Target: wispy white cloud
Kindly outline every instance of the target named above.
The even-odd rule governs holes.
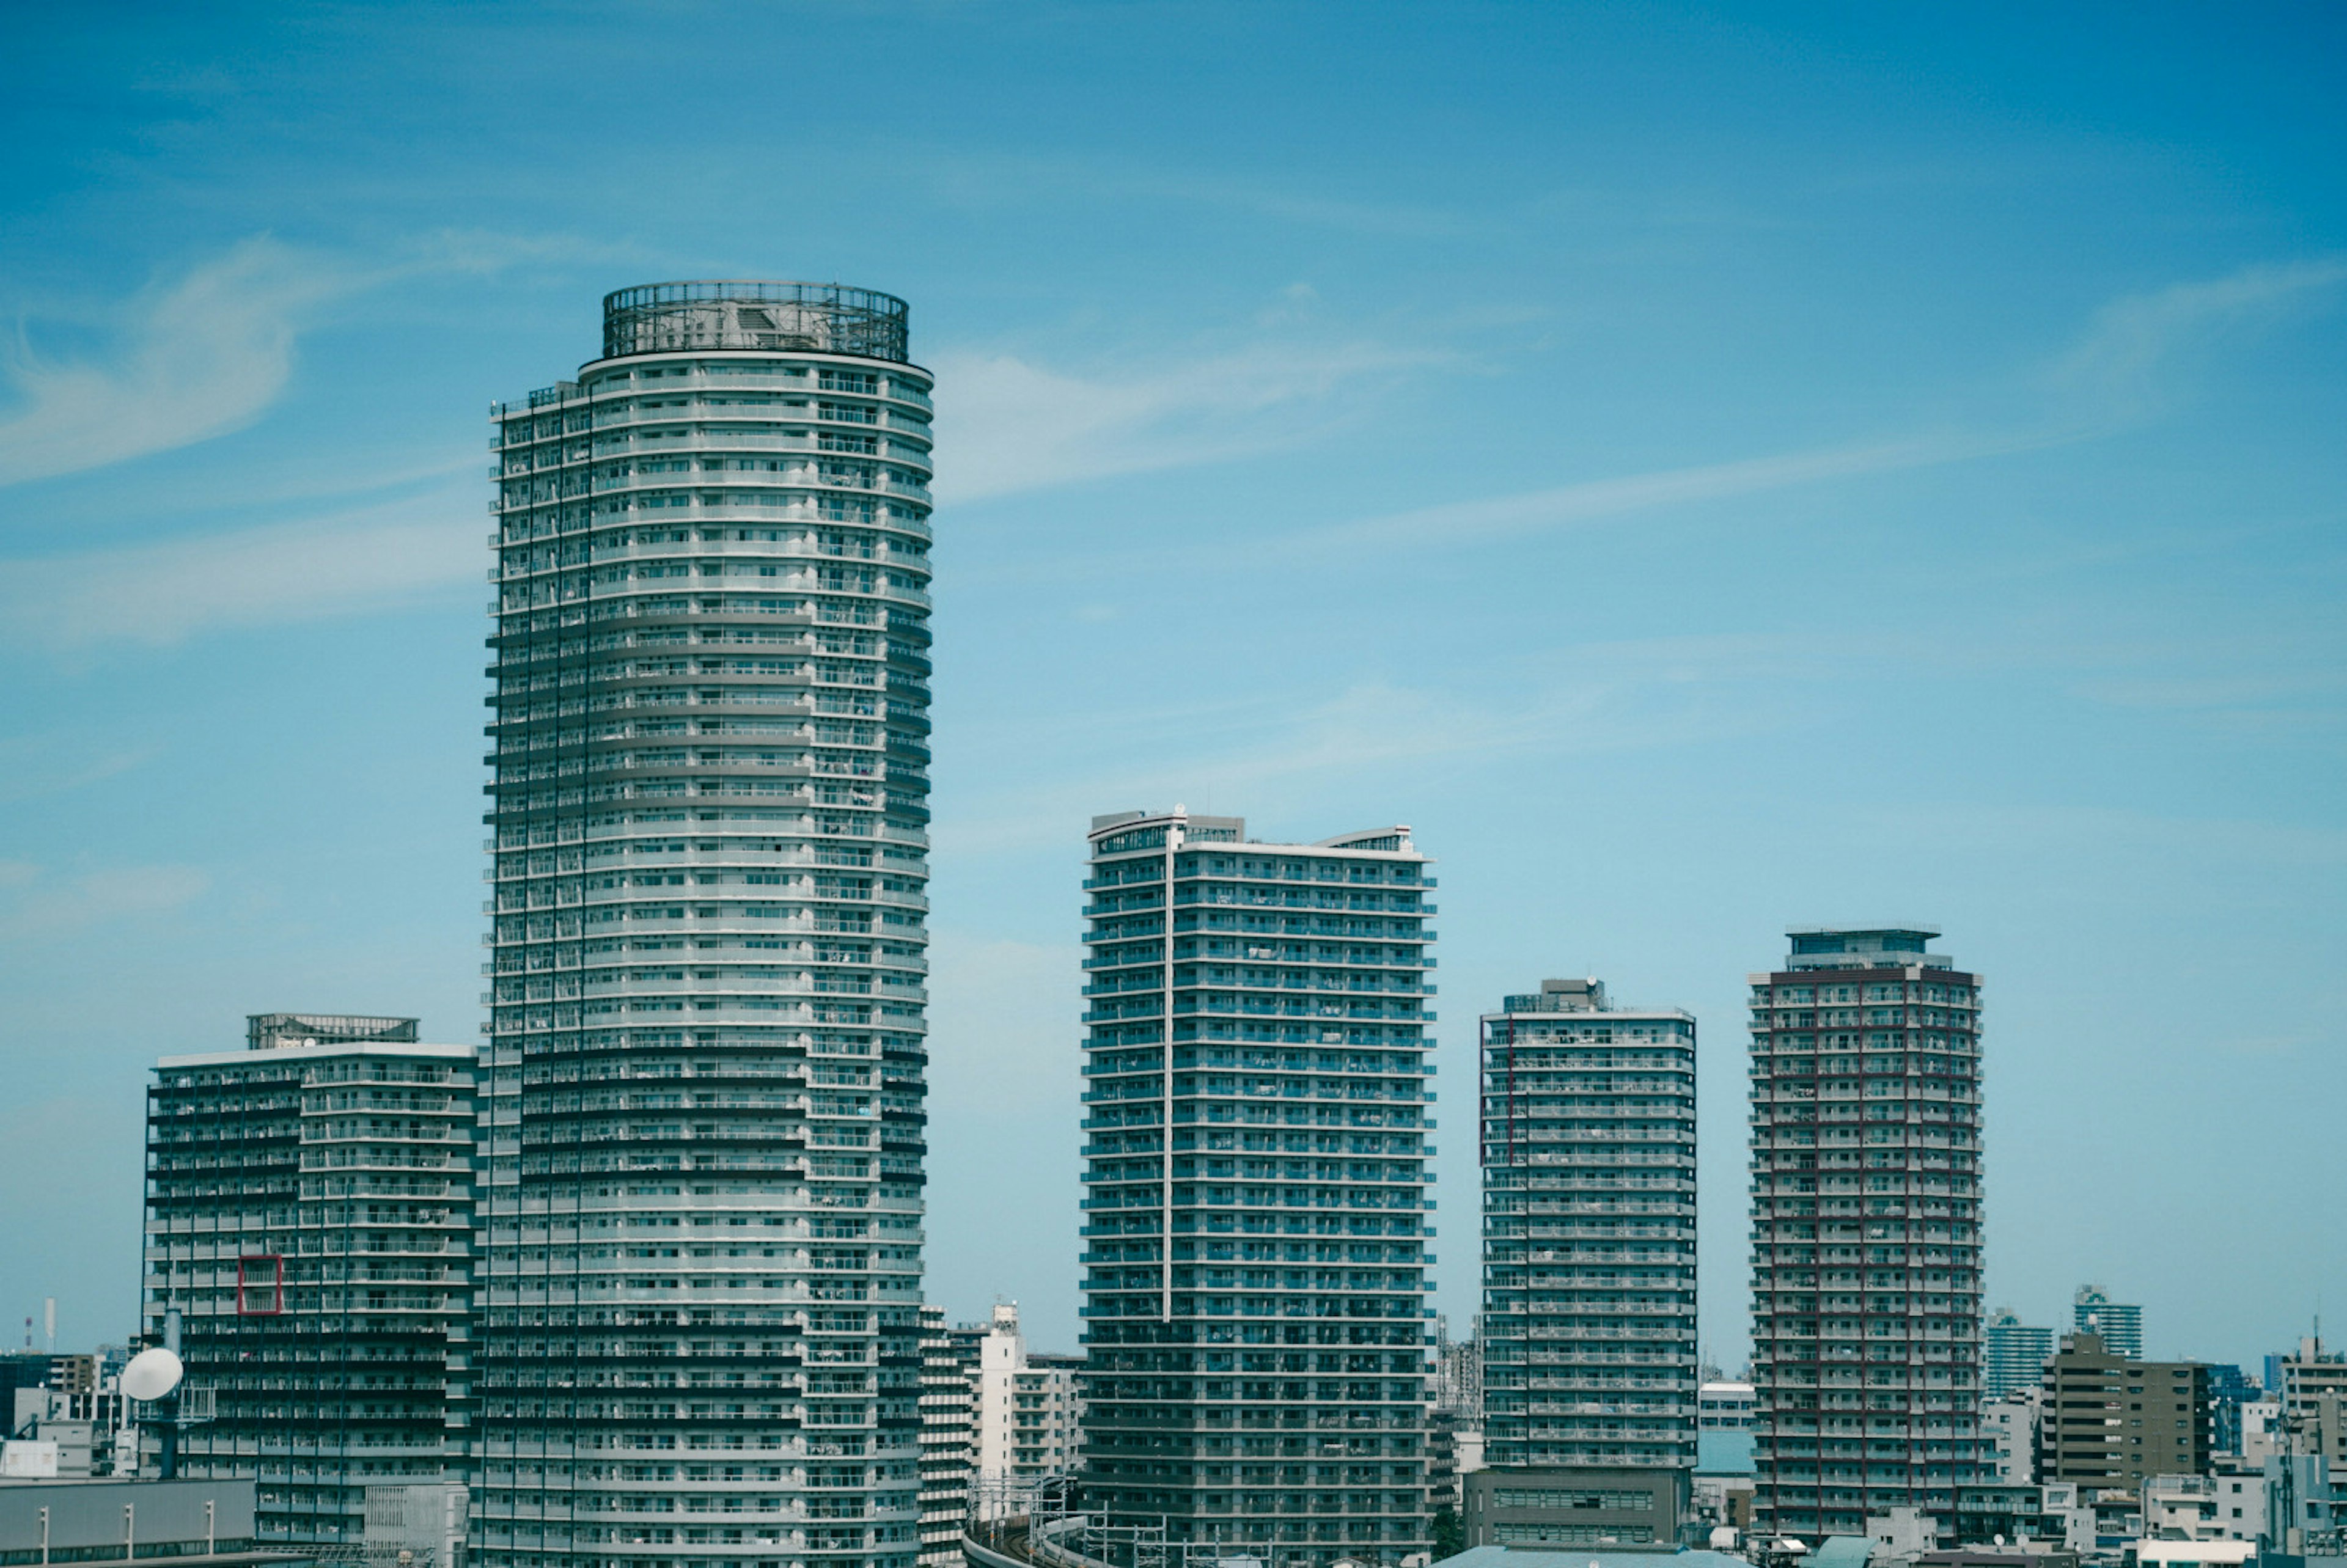
[[[2177,363],[2185,354],[2273,323],[2347,284],[2347,259],[2321,258],[2299,261],[2248,266],[2219,278],[2184,283],[2116,300],[2099,311],[2087,333],[2050,364],[2046,379],[2056,401],[2054,421],[2088,436],[2139,422],[2166,411],[2178,395]]]
[[[2072,445],[2101,437],[2155,417],[2177,396],[2178,361],[2188,352],[2261,324],[2347,281],[2347,262],[2326,261],[2246,268],[2222,278],[2124,298],[2103,309],[2085,333],[2011,397],[2025,410],[2001,421],[1569,483],[1508,494],[1439,504],[1283,534],[1254,536],[1229,548],[1224,558],[1329,559],[1333,553],[1437,542],[1458,544],[1536,533],[1676,507]],[[1063,558],[1062,569],[1129,569],[1164,552],[1137,552],[1080,561]],[[1164,446],[1168,461],[1179,461],[1179,444]]]
[[[963,501],[1108,477],[1225,460],[1295,446],[1346,415],[1362,395],[1409,372],[1457,360],[1448,352],[1364,343],[1266,344],[1179,364],[1121,374],[1081,374],[1048,368],[1016,354],[948,354],[939,358],[939,485],[942,499]]]
[[[152,745],[90,744],[82,739],[55,735],[23,735],[0,740],[0,804],[76,790],[141,766],[159,753],[159,748]],[[0,874],[0,886],[5,886],[5,874]]]
[[[137,546],[11,562],[0,581],[0,617],[17,640],[51,650],[78,650],[108,641],[168,645],[208,630],[294,622],[396,607],[481,576],[487,558],[479,528],[465,520],[480,517],[477,494],[467,488],[442,490],[367,510]]]
[[[298,323],[311,309],[351,286],[350,272],[331,261],[263,238],[247,241],[168,287],[154,288],[124,308],[128,320],[124,352],[110,363],[51,363],[20,342],[6,368],[21,403],[0,425],[0,485],[84,470],[226,434],[250,424],[277,398],[291,375]]]
[[[1010,790],[939,820],[936,832],[941,854],[988,854],[1028,849],[1063,841],[1093,812],[1127,805],[1163,807],[1177,800],[1204,810],[1209,795],[1275,803],[1291,790],[1383,774],[1388,793],[1403,799],[1434,772],[1470,767],[1505,754],[1580,755],[1686,744],[1743,733],[1780,721],[1783,702],[1752,690],[1786,669],[1815,661],[1822,651],[1799,639],[1722,637],[1660,639],[1574,647],[1532,666],[1479,670],[1475,689],[1365,682],[1294,701],[1270,699],[1081,716],[1061,728],[1083,739],[1080,751],[1062,758],[1051,754],[1051,738],[1040,736]]]
[[[43,868],[25,862],[0,863],[0,940],[38,938],[68,933],[118,919],[144,917],[170,913],[199,898],[210,885],[207,874],[194,866],[162,865],[106,868],[63,879],[52,877]]]
[[[422,237],[390,258],[356,261],[256,236],[128,301],[84,308],[82,313],[114,329],[115,352],[103,357],[54,361],[35,351],[22,331],[0,366],[15,395],[14,407],[0,415],[0,486],[79,472],[227,435],[252,424],[282,395],[293,373],[299,335],[323,305],[400,279],[432,273],[485,273],[518,262],[604,252],[569,236],[530,236],[449,230]]]

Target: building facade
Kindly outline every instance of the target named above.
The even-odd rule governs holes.
[[[1429,862],[1399,825],[1299,845],[1247,842],[1243,821],[1175,810],[1096,817],[1091,833],[1087,946],[1084,1458],[1087,1503],[1122,1523],[1165,1523],[1172,1541],[1218,1542],[1279,1564],[1393,1563],[1429,1548],[1425,1456],[1429,1173]]]
[[[250,1477],[256,1482],[256,1539],[265,1546],[357,1543],[364,1538],[368,1488],[436,1484],[458,1467],[473,1277],[477,1048],[418,1042],[415,1020],[277,1013],[251,1020],[247,1050],[163,1058],[149,1091],[144,1329],[159,1345],[175,1334],[186,1369],[180,1409],[210,1418],[178,1431],[177,1474],[192,1479]]]
[[[976,1438],[976,1365],[965,1358],[948,1327],[943,1307],[926,1304],[921,1307],[920,1454],[920,1562],[923,1568],[958,1568],[963,1562],[962,1533],[969,1509]]]
[[[2347,1475],[2347,1353],[2324,1351],[2319,1337],[2301,1337],[2296,1355],[2281,1357],[2278,1364],[2277,1395],[2282,1426],[2291,1437],[2291,1452],[2322,1455],[2332,1468]]]
[[[2111,1354],[2139,1360],[2144,1355],[2141,1306],[2115,1303],[2101,1286],[2090,1284],[2081,1286],[2075,1294],[2073,1332],[2095,1335]]]
[[[1802,1537],[1864,1532],[1866,1518],[1902,1507],[1945,1514],[1977,1471],[1981,1360],[1980,979],[1926,949],[1939,933],[1916,927],[1789,931],[1790,953],[1778,970],[1750,976],[1757,1530]]]
[[[491,640],[494,884],[482,1289],[475,1395],[476,1554],[490,1568],[686,1568],[706,1563],[909,1568],[917,1552],[928,702],[930,375],[908,362],[905,302],[842,285],[694,282],[629,288],[605,299],[603,349],[570,379],[493,409],[498,589]]]
[[[1486,1458],[1491,1467],[1692,1467],[1696,1459],[1697,1380],[1696,1214],[1696,1023],[1684,1010],[1613,1008],[1600,980],[1551,980],[1481,1019],[1481,1148],[1483,1180],[1483,1369]]]
[[[2040,1436],[2040,1390],[2034,1388],[1984,1399],[1982,1404],[1981,1481],[1983,1484],[2013,1486],[2037,1482],[2037,1450]]]
[[[2089,1490],[2139,1491],[2147,1478],[2165,1475],[2207,1475],[2211,1468],[2213,1416],[2207,1366],[2194,1363],[2147,1363],[2111,1352],[2092,1334],[2065,1335],[2043,1372],[2037,1478],[2046,1482],[2070,1482]]]
[[[2021,1392],[2033,1392],[2039,1387],[2044,1362],[2054,1350],[2054,1334],[2050,1328],[2024,1325],[2009,1307],[1999,1307],[1988,1317],[1983,1330],[1983,1398],[1996,1399]]]

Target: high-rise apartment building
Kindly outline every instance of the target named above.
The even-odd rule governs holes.
[[[1920,928],[1801,929],[1788,932],[1791,951],[1778,970],[1750,976],[1757,1529],[1799,1537],[1864,1532],[1866,1516],[1904,1506],[1945,1515],[1977,1472],[1981,1360],[1980,979],[1926,949],[1938,932]]]
[[[210,1417],[178,1430],[177,1473],[190,1479],[247,1477],[256,1481],[257,1540],[265,1546],[359,1543],[365,1532],[369,1487],[440,1486],[456,1469],[473,1264],[477,1047],[420,1043],[415,1019],[273,1013],[251,1019],[246,1050],[162,1058],[149,1092],[144,1328],[159,1344],[176,1329],[186,1372],[181,1413]]]
[[[2034,1392],[2038,1388],[2044,1362],[2055,1350],[2052,1328],[2024,1325],[2010,1307],[1999,1307],[1987,1317],[1983,1333],[1983,1398],[1994,1399],[2016,1393]]]
[[[917,1547],[920,1216],[922,1212],[930,375],[907,362],[907,306],[890,296],[832,284],[695,282],[629,288],[605,299],[602,351],[569,379],[495,409],[498,582],[491,650],[494,999],[487,1055],[484,1266],[475,1394],[476,1553],[489,1568],[691,1568],[702,1563],[911,1568]]]
[[[2113,1302],[2103,1287],[2090,1284],[2080,1286],[2074,1297],[2074,1333],[2095,1335],[2111,1354],[2140,1360],[2144,1353],[2141,1306]]]
[[[1696,1460],[1698,1350],[1696,1333],[1696,1020],[1684,1010],[1613,1007],[1598,979],[1550,980],[1481,1020],[1481,1142],[1483,1189],[1483,1370],[1486,1461],[1492,1467],[1667,1467],[1691,1470]]]
[[[1085,1201],[1087,1365],[1083,1427],[1087,1503],[1123,1523],[1164,1524],[1172,1541],[1217,1542],[1278,1563],[1392,1563],[1429,1548],[1426,1481],[1428,1120],[1429,863],[1399,825],[1300,845],[1248,842],[1242,818],[1193,816],[1179,808],[1094,818],[1088,879]]]

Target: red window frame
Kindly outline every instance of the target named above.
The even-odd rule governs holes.
[[[238,1317],[277,1316],[284,1312],[284,1266],[282,1254],[257,1254],[240,1255],[237,1266],[236,1305]],[[253,1292],[266,1290],[267,1305],[256,1305]]]

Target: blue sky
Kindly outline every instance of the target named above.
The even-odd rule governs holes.
[[[1703,1030],[1704,1337],[1731,1367],[1745,1355],[1741,987],[1793,924],[1926,919],[1988,984],[1989,1294],[2049,1323],[2083,1279],[2144,1304],[2151,1349],[2251,1363],[2347,1299],[2347,954],[2342,479],[2347,479],[2347,22],[2332,8],[879,4],[12,8],[0,113],[0,1325],[57,1296],[65,1341],[121,1337],[136,1307],[141,1079],[158,1054],[236,1047],[251,1010],[413,1011],[441,1040],[477,1031],[487,404],[564,376],[595,349],[602,292],[670,277],[834,277],[910,299],[917,357],[939,373],[932,1292],[960,1317],[1016,1296],[1043,1344],[1074,1345],[1078,877],[1090,814],[1182,802],[1301,839],[1402,819],[1441,862],[1441,1303],[1460,1320],[1475,1302],[1473,1014],[1545,975],[1597,973],[1626,999],[1692,1008]]]

